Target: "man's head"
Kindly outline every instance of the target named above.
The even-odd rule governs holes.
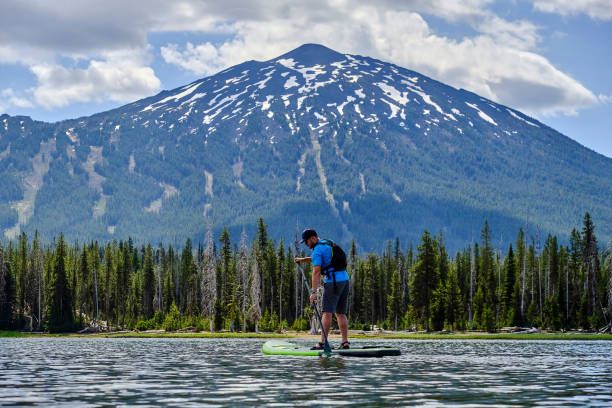
[[[312,249],[318,241],[318,236],[315,230],[313,229],[305,229],[302,233],[302,238],[301,242],[305,244],[308,247]]]

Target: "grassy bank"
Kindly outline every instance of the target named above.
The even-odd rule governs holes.
[[[510,333],[487,333],[463,332],[439,334],[427,333],[417,333],[395,332],[374,333],[352,332],[349,338],[358,339],[367,339],[371,340],[380,339],[415,340],[612,340],[612,334],[559,333],[514,334]],[[130,338],[259,338],[263,339],[274,338],[299,339],[317,339],[319,335],[314,335],[304,332],[269,333],[195,332],[137,332],[139,331],[89,334],[68,333],[60,334],[31,334],[12,331],[0,331],[0,337],[75,337]],[[330,338],[335,339],[339,335],[331,335]]]
[[[10,331],[0,330],[0,337],[28,337],[28,335],[27,334],[16,331]]]
[[[498,333],[463,333],[441,334],[413,333],[386,333],[378,335],[357,334],[350,337],[361,339],[381,338],[392,339],[421,340],[515,340],[612,340],[612,334],[594,334],[572,333],[548,333],[526,334]]]
[[[73,336],[86,337],[126,338],[263,338],[291,338],[297,335],[293,334],[257,333],[244,333],[240,332],[236,333],[226,332],[222,332],[218,333],[214,332],[197,332],[193,333],[167,332],[156,333],[140,332],[130,332],[128,333],[115,333],[101,334],[75,335]]]

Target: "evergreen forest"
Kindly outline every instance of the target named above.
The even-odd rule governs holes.
[[[29,238],[24,232],[15,240],[0,246],[0,329],[25,329],[54,332],[70,332],[94,325],[108,330],[131,329],[266,331],[310,329],[313,315],[301,274],[293,259],[306,253],[304,246],[271,239],[266,224],[259,218],[256,236],[249,243],[245,232],[233,243],[227,228],[216,238],[209,230],[203,242],[195,245],[188,239],[183,248],[146,245],[137,246],[131,238],[126,241],[67,243],[61,233],[52,243],[42,243],[38,234]],[[555,235],[542,236],[540,231],[518,231],[515,242],[503,251],[494,248],[488,223],[484,222],[478,242],[469,243],[453,256],[447,252],[442,232],[434,234],[424,230],[418,245],[403,248],[399,240],[385,242],[381,253],[358,254],[355,243],[346,249],[351,280],[349,323],[352,329],[369,329],[374,325],[390,330],[482,330],[492,332],[508,326],[527,326],[555,330],[609,330],[612,313],[612,284],[610,248],[599,247],[590,215],[586,212],[581,229],[572,229],[568,246],[561,245]],[[306,279],[310,280],[311,266],[303,263]]]

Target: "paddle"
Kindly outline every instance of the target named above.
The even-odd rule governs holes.
[[[327,356],[331,355],[332,350],[328,342],[327,334],[323,326],[321,316],[318,311],[316,300],[313,304],[315,314],[319,322],[322,332],[324,339],[324,351]],[[297,265],[302,275],[303,281],[309,293],[310,293],[310,287],[308,284],[306,277],[302,268],[299,262]]]

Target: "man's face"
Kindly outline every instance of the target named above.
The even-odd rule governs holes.
[[[309,238],[308,238],[305,243],[308,248],[313,249],[317,241],[317,237],[313,236]]]

